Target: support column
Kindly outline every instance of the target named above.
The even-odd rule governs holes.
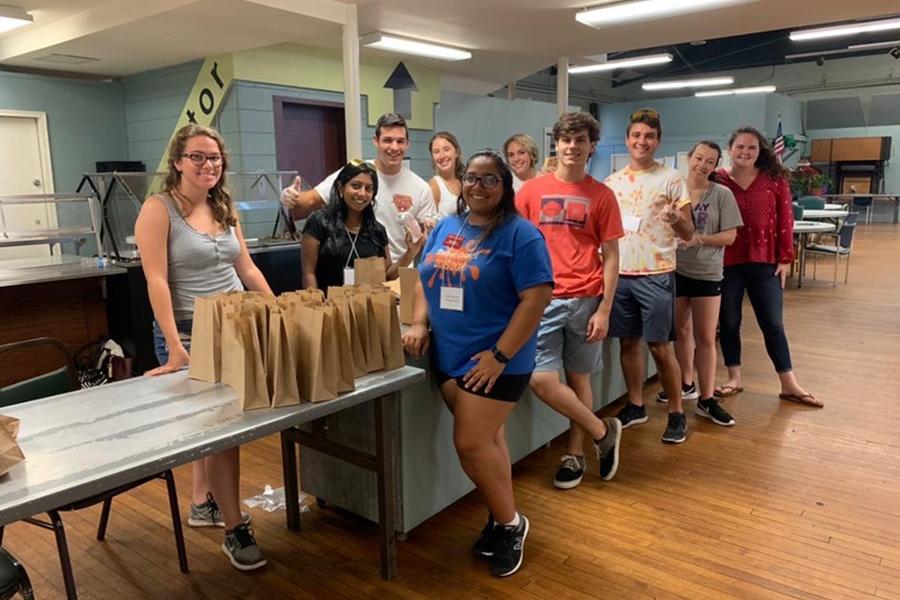
[[[569,59],[566,57],[559,57],[557,64],[557,102],[558,112],[560,115],[568,111],[569,83]]]
[[[343,40],[342,49],[343,53],[345,126],[347,159],[362,158],[361,118],[360,78],[359,55],[359,41],[357,8],[356,4],[346,4],[347,19],[343,27]]]
[[[510,81],[507,86],[507,100],[514,100],[516,96],[516,81]]]

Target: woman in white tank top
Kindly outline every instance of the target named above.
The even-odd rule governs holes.
[[[440,218],[457,213],[457,201],[461,192],[461,185],[460,178],[464,168],[459,144],[456,137],[448,132],[442,131],[434,134],[429,143],[429,148],[432,158],[433,168],[436,174],[429,182],[435,200],[436,208]]]

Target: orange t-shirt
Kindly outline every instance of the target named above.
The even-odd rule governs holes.
[[[553,298],[571,298],[597,296],[603,294],[603,279],[602,260],[599,250],[602,243],[623,237],[624,233],[618,204],[615,196],[609,188],[588,175],[579,183],[560,182],[552,172],[527,181],[516,195],[516,206],[520,213],[539,228],[546,240],[551,259],[555,283]]]

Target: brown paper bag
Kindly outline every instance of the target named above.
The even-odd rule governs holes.
[[[352,346],[349,319],[350,311],[344,299],[328,300],[325,305],[334,308],[331,316],[333,320],[332,337],[336,340],[337,352],[337,363],[336,367],[337,379],[337,392],[341,393],[355,390],[355,371],[353,361],[353,350]],[[338,302],[343,302],[345,310],[338,306]]]
[[[296,299],[302,301],[317,301],[320,303],[324,301],[325,297],[323,291],[315,288],[308,288],[304,290],[289,291],[283,293],[278,297],[278,301],[292,301]]]
[[[414,303],[418,278],[418,272],[415,268],[401,267],[399,270],[400,292],[399,314],[400,322],[404,324],[411,325],[413,321]]]
[[[5,474],[16,465],[24,461],[25,457],[16,441],[19,429],[19,420],[13,417],[0,415],[0,476]]]
[[[337,308],[333,305],[318,305],[313,308],[324,313],[322,335],[322,356],[323,386],[330,393],[336,395],[343,391],[349,391],[354,388],[340,390],[340,366],[338,331],[339,323],[337,319]]]
[[[256,322],[252,316],[236,312],[232,312],[224,317],[222,333],[222,382],[235,389],[242,409],[246,411],[270,406],[265,366],[262,360],[262,354],[256,329]]]
[[[361,284],[380,285],[385,282],[385,261],[384,257],[376,256],[374,257],[362,259],[358,258],[354,260],[355,284]]]
[[[296,346],[296,337],[292,336],[290,330],[289,318],[279,307],[270,308],[269,317],[268,347],[266,368],[267,380],[272,408],[300,404],[297,375]]]
[[[350,299],[342,296],[328,300],[336,306],[340,315],[341,325],[345,328],[347,337],[350,345],[350,356],[352,367],[353,377],[361,377],[367,373],[365,354],[359,331],[354,320],[350,305]]]
[[[292,314],[298,315],[296,332],[299,343],[299,350],[297,360],[297,367],[299,390],[299,395],[302,400],[314,402],[332,399],[337,395],[334,389],[329,390],[326,385],[324,368],[325,354],[323,343],[325,328],[325,312],[307,304],[297,304],[293,309]]]
[[[394,294],[389,290],[383,287],[383,291],[368,294],[375,314],[375,320],[377,325],[378,335],[384,360],[384,368],[388,370],[400,368],[405,365],[401,336],[399,318],[394,300]]]
[[[268,340],[267,342],[269,328],[268,319],[269,308],[267,303],[261,299],[257,300],[249,299],[241,304],[240,312],[255,321],[255,329],[261,351],[261,359],[263,365],[267,365]]]
[[[384,358],[379,337],[378,325],[375,319],[374,309],[370,299],[371,294],[379,290],[387,290],[381,285],[356,284],[350,286],[332,287],[328,289],[329,298],[346,298],[350,303],[353,322],[358,333],[366,361],[366,372],[374,372],[384,369]]]
[[[223,306],[226,299],[225,295],[216,295],[205,298],[201,297],[195,298],[195,304],[191,337],[189,377],[213,383],[221,381],[221,332],[223,312]]]

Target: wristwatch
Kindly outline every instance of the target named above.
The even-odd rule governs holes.
[[[491,350],[494,358],[498,362],[502,364],[507,364],[510,359],[498,349],[496,345]]]

